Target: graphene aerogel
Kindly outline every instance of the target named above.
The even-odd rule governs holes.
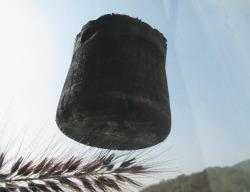
[[[162,34],[145,23],[137,19],[124,15],[105,15],[84,25],[81,31],[76,38],[72,61],[61,95],[56,116],[56,121],[60,129],[69,137],[79,142],[92,146],[103,148],[128,150],[139,149],[149,147],[161,142],[169,135],[171,124],[171,118],[168,89],[165,69],[166,51],[166,40]]]

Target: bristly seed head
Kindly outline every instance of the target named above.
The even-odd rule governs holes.
[[[79,192],[86,191],[94,192],[101,191],[105,192],[112,191],[116,191],[120,192],[126,190],[125,186],[140,187],[142,185],[129,177],[131,176],[140,174],[141,175],[155,173],[154,169],[153,171],[154,166],[149,166],[138,163],[138,159],[131,157],[131,152],[127,155],[119,155],[115,152],[111,154],[109,150],[107,153],[100,153],[100,155],[96,155],[92,160],[84,162],[85,158],[79,156],[73,156],[66,160],[55,158],[45,157],[37,161],[33,160],[26,161],[24,157],[19,157],[16,161],[12,160],[13,162],[11,166],[4,166],[11,162],[6,156],[4,152],[0,153],[0,192],[14,192],[18,191],[23,192],[37,192],[41,191],[48,192],[62,192],[70,190]]]

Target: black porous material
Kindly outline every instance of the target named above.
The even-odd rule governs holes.
[[[171,124],[171,118],[169,102],[169,98],[165,68],[166,50],[166,40],[162,34],[145,23],[137,19],[124,15],[117,15],[113,14],[103,16],[86,24],[76,38],[72,61],[61,95],[57,110],[56,119],[57,124],[64,134],[77,141],[91,146],[112,149],[131,150],[149,147],[161,142],[169,135]]]

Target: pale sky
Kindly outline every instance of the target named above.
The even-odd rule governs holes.
[[[172,173],[166,173],[156,176],[160,179],[168,179],[182,173],[186,174],[199,171],[210,166],[223,166],[232,165],[240,161],[250,158],[250,87],[250,2],[246,0],[224,0],[220,1],[212,0],[93,0],[74,0],[70,1],[62,0],[21,0],[0,0],[0,85],[1,89],[0,100],[0,131],[2,140],[0,147],[5,145],[13,130],[17,134],[25,132],[25,140],[24,144],[35,139],[37,134],[49,137],[57,135],[67,143],[71,140],[60,132],[55,123],[56,108],[71,60],[75,36],[80,32],[82,26],[90,20],[96,19],[103,14],[112,13],[126,14],[141,19],[164,34],[168,41],[166,69],[169,89],[172,118],[172,129],[168,138],[156,148],[159,152],[170,148],[161,158],[166,160],[177,159],[170,167],[176,167],[183,171]],[[151,178],[144,182],[148,184],[160,181]]]

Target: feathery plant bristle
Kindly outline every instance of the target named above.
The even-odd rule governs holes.
[[[136,189],[142,186],[135,178],[135,176],[146,177],[152,177],[152,174],[168,171],[164,167],[168,161],[159,162],[156,157],[150,153],[156,148],[145,149],[136,151],[123,151],[102,149],[92,148],[70,140],[56,131],[53,137],[46,132],[42,133],[43,130],[39,130],[38,137],[33,141],[26,139],[25,134],[27,131],[20,130],[20,132],[13,131],[12,140],[8,141],[8,137],[3,134],[6,130],[1,129],[0,132],[0,192],[64,192],[73,191],[80,192],[84,191],[95,192],[100,191],[104,192],[115,191],[130,191],[134,188]]]
[[[69,190],[78,192],[87,191],[93,192],[100,191],[106,192],[109,191],[122,191],[131,187],[139,187],[142,185],[130,177],[134,175],[147,175],[158,172],[157,171],[154,166],[147,165],[137,161],[136,157],[132,157],[134,152],[126,152],[120,153],[116,151],[112,152],[107,150],[101,150],[100,152],[96,152],[95,156],[90,160],[86,158],[87,154],[80,156],[72,156],[66,159],[47,157],[37,160],[28,160],[24,157],[21,156],[14,161],[6,158],[6,153],[4,152],[0,153],[0,192],[10,191],[31,192],[43,191],[48,192],[53,191],[58,192],[69,191]]]

